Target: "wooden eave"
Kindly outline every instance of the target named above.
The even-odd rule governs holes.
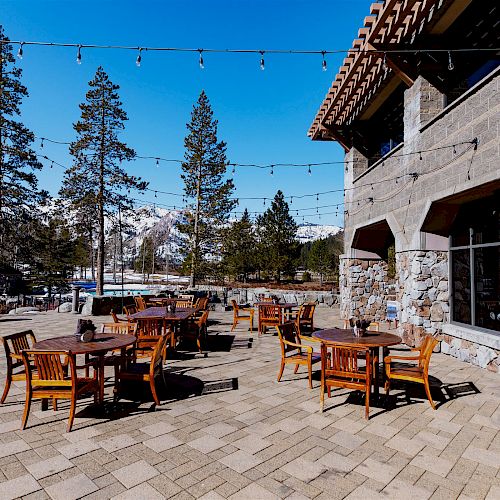
[[[366,109],[375,95],[383,95],[380,91],[382,86],[392,82],[394,74],[408,86],[413,83],[412,77],[394,61],[388,57],[384,69],[382,46],[386,50],[395,48],[402,43],[411,44],[420,33],[428,26],[438,33],[442,32],[459,16],[472,0],[387,0],[383,3],[371,4],[370,15],[365,18],[364,26],[358,32],[358,36],[343,63],[308,132],[309,136],[314,140],[323,140],[324,125],[331,131],[336,127],[342,127],[351,122],[354,116],[363,113],[366,117]],[[368,50],[379,50],[379,53],[363,53]]]

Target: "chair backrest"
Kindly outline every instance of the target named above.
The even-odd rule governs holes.
[[[76,379],[76,372],[75,357],[70,351],[28,350],[23,350],[22,354],[27,376],[27,382],[33,386],[42,387],[52,386],[65,387],[71,387]],[[66,372],[63,363],[63,359],[68,359],[70,379],[66,376]],[[37,373],[37,378],[32,378],[32,367],[29,359],[32,359]]]
[[[137,312],[137,309],[135,305],[126,305],[128,306],[124,306],[123,309],[128,318],[129,317]]]
[[[161,317],[153,317],[149,318],[138,318],[137,324],[138,326],[137,330],[139,335],[144,336],[158,336],[162,335],[164,328],[164,319]]]
[[[204,310],[207,308],[209,300],[208,297],[199,297],[196,302],[195,307],[200,310]]]
[[[5,353],[7,358],[9,358],[11,353],[18,355],[20,354],[22,350],[31,349],[32,345],[37,342],[34,334],[32,330],[25,330],[27,331],[18,332],[13,334],[7,335],[0,337],[0,341],[4,346]]]
[[[115,323],[119,323],[120,321],[114,309],[113,308],[110,312],[110,316],[111,315],[114,322]]]
[[[132,335],[136,335],[138,327],[138,323],[125,323],[105,323],[101,325],[101,333],[125,334]]]
[[[276,330],[277,330],[283,357],[291,351],[296,351],[301,352],[300,348],[290,345],[289,343],[297,344],[301,344],[300,336],[299,336],[296,324],[295,322],[287,322],[280,325],[276,325]]]
[[[259,298],[259,302],[272,303],[274,302],[274,298],[270,297],[267,297],[263,296]]]
[[[177,309],[178,308],[183,309],[192,307],[192,301],[185,299],[179,299],[175,301],[175,305]]]
[[[162,334],[158,340],[154,348],[153,353],[151,357],[150,368],[150,377],[154,378],[157,373],[161,370],[163,361],[163,354],[167,340],[168,335]]]
[[[203,311],[203,313],[196,321],[197,324],[199,328],[206,328],[207,320],[208,322],[209,311],[205,310],[207,311]]]
[[[281,317],[281,311],[279,306],[272,304],[259,306],[259,310],[260,320],[268,320],[279,321]]]
[[[351,379],[367,381],[370,377],[371,365],[371,358],[370,351],[368,347],[329,345],[321,343],[322,374],[331,379],[336,379],[348,383]],[[358,360],[363,357],[366,359],[365,369],[362,371],[359,369]]]
[[[314,303],[305,303],[300,306],[299,311],[299,319],[303,319],[310,320],[313,318],[315,310],[316,304]]]
[[[142,311],[146,309],[146,303],[144,299],[140,296],[135,296],[134,299],[135,304],[137,311]]]
[[[425,373],[428,372],[428,368],[430,363],[430,359],[434,348],[439,341],[434,337],[428,334],[423,340],[420,346],[419,367],[423,369]]]
[[[194,299],[194,295],[188,294],[180,294],[178,298],[182,300],[186,300],[192,303],[193,303]]]

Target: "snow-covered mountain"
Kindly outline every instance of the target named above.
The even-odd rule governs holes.
[[[302,243],[313,241],[326,238],[329,236],[334,235],[342,231],[342,228],[334,225],[321,225],[309,223],[300,224],[297,231],[297,240]]]

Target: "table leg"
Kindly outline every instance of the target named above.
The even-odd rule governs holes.
[[[379,395],[379,348],[375,346],[372,350],[372,355],[373,377],[374,386],[373,384],[374,391],[373,392],[374,399],[378,399]]]
[[[102,404],[104,400],[104,371],[105,367],[104,362],[104,355],[100,354],[98,358],[98,363],[99,363],[98,367],[99,387],[99,404]]]

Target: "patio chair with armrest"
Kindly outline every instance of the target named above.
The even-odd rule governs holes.
[[[146,303],[143,297],[141,296],[135,296],[134,299],[135,304],[137,312],[138,311],[142,311],[146,309]]]
[[[186,325],[181,334],[182,338],[193,340],[196,344],[200,353],[202,353],[202,343],[205,342],[207,334],[207,324],[209,313],[209,311],[203,311],[202,316],[188,320]]]
[[[268,326],[275,327],[281,323],[281,310],[280,306],[272,304],[267,305],[259,305],[259,336],[265,333]]]
[[[369,401],[371,385],[371,359],[370,352],[368,347],[328,345],[322,342],[321,349],[321,377],[320,400],[321,411],[324,412],[324,394],[326,389],[329,397],[331,396],[331,387],[347,388],[365,392],[365,418],[369,419]],[[358,362],[360,358],[364,358],[366,361],[364,369],[360,367]]]
[[[74,419],[77,399],[81,396],[90,393],[94,395],[94,403],[98,402],[99,386],[97,368],[94,372],[93,377],[77,377],[76,356],[69,351],[57,351],[23,350],[22,355],[26,373],[26,401],[22,421],[21,430],[25,429],[30,411],[32,399],[42,399],[42,409],[48,400],[70,399],[70,410],[67,428],[67,432],[71,431]],[[33,377],[33,364],[37,373],[37,377]],[[68,369],[67,371],[63,361],[68,360]]]
[[[253,331],[253,323],[254,309],[250,307],[240,307],[233,298],[231,302],[233,309],[233,324],[231,330],[232,332],[240,321],[249,321],[250,327],[250,331]]]
[[[138,312],[136,306],[134,305],[126,305],[128,306],[123,306],[123,311],[125,312],[128,321],[135,321],[135,319],[131,317],[134,314]]]
[[[156,380],[160,374],[165,384],[163,367],[164,359],[163,353],[166,347],[167,335],[163,333],[157,341],[155,345],[149,362],[143,363],[137,362],[137,357],[127,357],[123,360],[116,359],[115,364],[115,401],[119,399],[122,388],[120,383],[125,380],[148,382],[154,400],[157,406],[161,404],[157,393]]]
[[[314,353],[312,346],[303,345],[295,322],[288,322],[275,327],[280,341],[281,353],[281,363],[277,381],[280,382],[286,364],[295,364],[294,374],[297,373],[300,365],[306,365],[308,370],[309,386],[312,390],[312,364],[322,361],[320,353]]]
[[[295,321],[300,335],[304,334],[303,333],[303,329],[307,327],[312,333],[314,330],[314,315],[316,304],[314,303],[305,303],[301,305],[295,318]]]
[[[114,309],[113,308],[110,312],[110,314],[115,324],[116,323],[127,323],[130,321],[127,319],[118,317]]]
[[[26,381],[26,373],[21,352],[24,349],[30,349],[36,342],[36,338],[32,330],[24,331],[0,337],[0,341],[3,345],[6,358],[6,374],[4,391],[0,400],[3,404],[9,392],[12,381]]]
[[[431,335],[426,335],[419,348],[412,348],[411,350],[420,354],[412,356],[392,355],[384,357],[386,376],[385,390],[387,396],[389,393],[391,380],[399,380],[423,384],[425,389],[426,395],[431,406],[435,411],[436,407],[431,395],[428,377],[428,373],[431,356],[434,348],[439,341]],[[400,361],[418,361],[418,365],[410,365],[393,367],[391,363],[395,360]]]

